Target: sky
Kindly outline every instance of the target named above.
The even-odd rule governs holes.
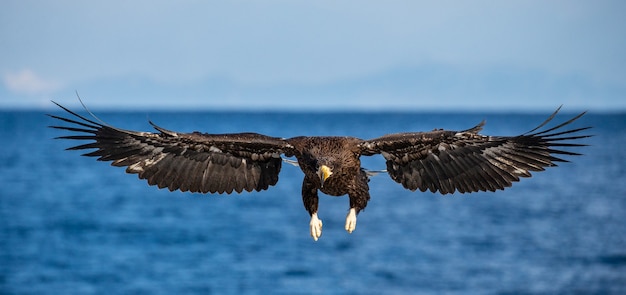
[[[78,106],[76,92],[91,109],[296,110],[391,110],[414,111],[445,110],[553,110],[562,103],[567,110],[626,111],[626,1],[531,0],[521,1],[233,1],[62,1],[3,0],[0,5],[0,109],[52,108],[51,99],[69,106]]]

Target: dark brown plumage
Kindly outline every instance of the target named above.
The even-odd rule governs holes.
[[[359,157],[380,154],[386,159],[387,171],[391,178],[410,190],[438,192],[444,194],[502,190],[523,177],[531,177],[530,172],[541,171],[546,167],[556,166],[555,162],[567,162],[555,155],[580,155],[560,148],[585,146],[575,141],[589,136],[579,134],[588,127],[560,131],[563,127],[580,118],[584,113],[554,127],[539,131],[557,115],[558,109],[544,122],[530,132],[517,136],[486,136],[478,134],[485,122],[465,131],[436,130],[429,132],[416,132],[391,134],[369,140],[364,140],[352,137],[297,137],[286,139],[251,133],[224,134],[182,133],[166,130],[151,123],[158,133],[130,131],[116,128],[82,116],[58,104],[61,108],[79,119],[73,119],[50,115],[75,126],[50,126],[79,134],[59,137],[63,139],[88,140],[88,143],[69,148],[69,150],[96,149],[83,155],[94,157],[101,161],[112,161],[113,166],[127,167],[125,172],[134,174],[159,188],[204,193],[227,193],[268,189],[277,182],[283,159],[280,155],[294,156],[304,175],[302,194],[304,206],[311,216],[310,231],[316,241],[321,235],[322,222],[317,218],[318,202],[318,191],[334,196],[349,195],[350,210],[346,219],[346,231],[351,232],[356,228],[356,215],[365,208],[370,198],[367,173],[361,166]]]

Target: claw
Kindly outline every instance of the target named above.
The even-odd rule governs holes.
[[[323,225],[321,220],[317,217],[317,213],[313,213],[311,216],[310,227],[310,233],[312,238],[316,241],[318,240],[322,233],[322,227]]]
[[[346,218],[345,229],[348,233],[352,233],[356,228],[356,224],[357,220],[356,216],[356,212],[355,208],[350,208],[350,210]]]

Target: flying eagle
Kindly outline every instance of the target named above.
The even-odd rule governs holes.
[[[585,146],[574,141],[590,136],[578,133],[591,127],[561,130],[567,125],[583,116],[584,112],[556,126],[539,131],[556,116],[560,107],[545,121],[529,132],[516,136],[489,136],[480,134],[484,121],[472,128],[461,131],[435,130],[428,132],[395,133],[368,140],[345,136],[300,136],[286,139],[253,133],[211,134],[197,132],[184,133],[167,130],[149,122],[158,132],[139,132],[121,129],[108,125],[96,118],[89,119],[53,102],[75,118],[48,115],[74,126],[50,126],[77,134],[56,138],[90,141],[67,150],[96,149],[83,156],[98,157],[98,161],[112,161],[111,166],[126,167],[126,172],[147,180],[148,184],[175,190],[204,193],[226,193],[265,190],[276,184],[283,160],[281,156],[294,157],[303,173],[302,197],[304,206],[310,215],[310,234],[316,242],[322,233],[322,222],[318,217],[318,191],[331,196],[348,195],[350,206],[344,229],[350,233],[356,229],[357,214],[365,208],[370,198],[368,184],[370,173],[361,167],[360,157],[381,154],[386,160],[386,172],[406,189],[436,192],[444,194],[502,190],[523,177],[531,177],[531,171],[543,171],[545,167],[556,166],[555,162],[568,162],[554,155],[581,155],[558,148]]]

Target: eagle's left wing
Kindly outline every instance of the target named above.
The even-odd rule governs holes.
[[[557,149],[561,147],[576,147],[585,145],[578,143],[567,143],[563,141],[583,139],[590,136],[577,134],[591,127],[559,131],[559,129],[581,117],[584,112],[557,126],[541,131],[537,131],[555,117],[558,109],[548,119],[536,128],[522,135],[509,137],[505,136],[487,136],[478,134],[485,122],[483,122],[473,128],[462,131],[437,130],[430,132],[405,133],[391,134],[363,142],[361,146],[363,155],[382,154],[386,160],[388,172],[392,179],[401,184],[407,189],[445,193],[462,192],[492,191],[509,187],[521,177],[531,177],[530,171],[542,171],[545,167],[556,166],[555,162],[567,162],[554,155],[579,155],[578,153]]]
[[[97,149],[83,155],[94,157],[101,161],[112,161],[113,166],[127,167],[125,172],[136,174],[142,179],[146,179],[150,185],[176,190],[207,193],[226,193],[268,189],[277,182],[282,160],[280,156],[284,152],[291,153],[291,147],[285,140],[254,133],[220,134],[182,133],[166,130],[151,123],[158,133],[129,131],[117,128],[88,119],[58,104],[57,105],[78,119],[71,119],[53,115],[51,117],[73,124],[75,126],[50,126],[55,128],[78,133],[77,135],[62,136],[57,138],[91,141],[68,149],[72,150]]]

